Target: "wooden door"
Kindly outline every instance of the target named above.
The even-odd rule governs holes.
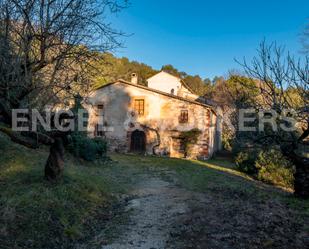
[[[136,130],[132,132],[131,137],[131,143],[130,150],[133,152],[142,153],[146,151],[146,136],[144,132],[142,131]]]

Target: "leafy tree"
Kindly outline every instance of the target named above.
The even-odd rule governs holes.
[[[130,81],[132,73],[137,73],[139,78],[139,84],[147,86],[147,79],[159,72],[148,65],[134,61],[130,61],[127,57],[118,58],[110,53],[105,53],[103,54],[98,54],[98,59],[94,61],[95,75],[92,80],[94,88],[100,87],[108,83],[113,82],[119,79]],[[184,80],[185,82],[195,94],[202,96],[209,92],[211,87],[211,83],[209,79],[204,81],[199,75],[193,76],[189,75],[184,72],[180,72],[175,68],[171,65],[165,65],[160,69]]]
[[[172,65],[170,64],[162,66],[161,71],[163,71],[173,75],[177,77],[182,78],[186,77],[188,75],[184,72],[181,72]]]
[[[195,94],[202,96],[203,96],[212,90],[210,84],[206,84],[202,79],[200,76],[196,75],[195,76],[187,75],[184,79],[185,82]]]
[[[240,75],[232,75],[226,80],[222,77],[216,77],[215,82],[210,93],[206,94],[206,98],[211,100],[212,104],[216,105],[221,107],[224,113],[223,118],[225,122],[223,124],[223,129],[222,133],[223,137],[224,148],[230,151],[232,147],[239,147],[239,143],[242,143],[244,139],[243,134],[237,130],[239,121],[239,117],[238,113],[241,108],[246,108],[250,106],[257,101],[258,95],[258,91],[256,87],[256,81],[250,78]],[[246,133],[245,135],[250,135]]]
[[[215,84],[224,80],[225,79],[221,76],[215,76],[212,81],[213,84]]]
[[[209,81],[208,83],[206,79],[206,83],[199,75],[191,76],[193,75],[188,75],[187,73],[178,71],[178,69],[174,68],[174,66],[170,65],[164,65],[161,69],[161,70],[171,74],[182,79],[186,84],[193,92],[194,93],[200,96],[202,96],[209,92],[211,87],[210,86]]]
[[[256,83],[253,79],[244,76],[238,75],[231,75],[226,81],[223,77],[217,78],[213,86],[211,97],[214,102],[222,107],[231,108],[229,107],[236,108],[241,108],[247,106],[249,102],[253,102],[258,94]]]
[[[205,78],[203,81],[205,85],[210,86],[208,87],[212,86],[212,82],[209,78]]]
[[[151,67],[145,64],[134,61],[129,61],[127,57],[118,58],[114,56],[110,53],[106,53],[98,55],[98,59],[94,62],[95,74],[92,80],[95,89],[108,83],[113,82],[119,79],[123,79],[129,81],[130,81],[132,73],[137,73],[139,78],[139,84],[147,86],[147,79],[154,75],[154,74],[158,72]]]

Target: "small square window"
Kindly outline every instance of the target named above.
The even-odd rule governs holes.
[[[188,110],[181,110],[181,112],[179,118],[179,123],[188,123]]]
[[[104,105],[103,104],[99,104],[98,106],[97,104],[97,109],[99,110],[103,110],[104,109]]]
[[[102,104],[98,104],[97,106],[96,104],[95,110],[97,117],[99,115],[103,115],[104,107],[104,105]]]

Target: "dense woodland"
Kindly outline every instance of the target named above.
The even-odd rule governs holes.
[[[139,62],[131,61],[126,57],[118,58],[109,53],[98,55],[98,58],[94,64],[98,75],[93,78],[94,87],[98,87],[110,82],[116,81],[117,79],[121,79],[130,80],[131,74],[133,73],[137,73],[139,77],[139,84],[144,85],[148,85],[146,80],[161,70],[167,72],[184,80],[189,87],[198,95],[202,96],[209,93],[211,90],[212,81],[209,78],[203,79],[198,75],[193,76],[186,73],[178,70],[172,65],[164,65],[158,70],[154,69],[150,66]],[[216,81],[218,78],[217,76],[214,80]]]

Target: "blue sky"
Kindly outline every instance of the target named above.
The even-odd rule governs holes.
[[[227,75],[229,70],[241,68],[233,59],[252,58],[255,54],[260,41],[264,39],[269,42],[276,41],[280,44],[285,45],[287,49],[295,53],[301,52],[300,34],[309,20],[309,0],[211,0],[193,0],[189,1],[179,0],[131,0],[131,6],[120,13],[112,19],[114,27],[132,35],[124,39],[125,47],[120,49],[116,52],[116,56],[125,56],[132,60],[136,60],[150,65],[156,69],[160,69],[163,64],[171,64],[180,70],[194,75],[198,74],[204,77],[212,78],[217,75]]]

